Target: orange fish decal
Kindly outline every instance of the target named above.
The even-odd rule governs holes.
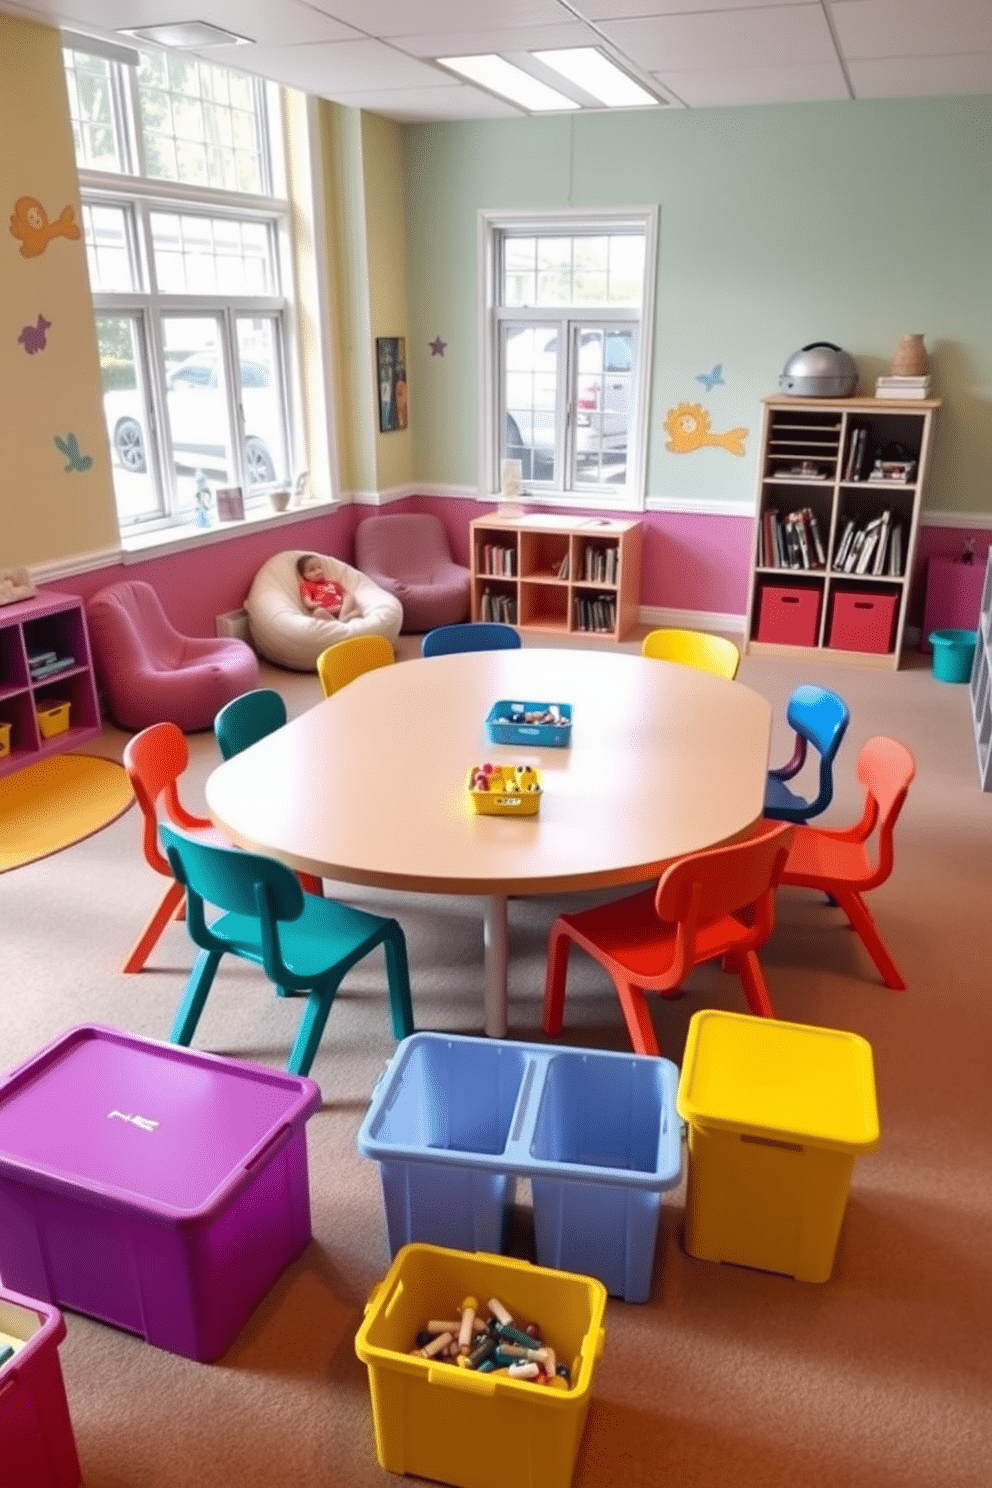
[[[16,201],[10,220],[10,233],[22,242],[20,251],[23,257],[40,256],[54,237],[59,236],[74,240],[80,239],[81,233],[74,220],[74,209],[68,205],[54,221],[50,221],[44,207],[37,199],[25,196]]]
[[[711,433],[709,415],[700,404],[681,403],[669,411],[664,422],[664,427],[669,436],[666,449],[672,452],[681,454],[693,452],[705,446],[720,447],[737,456],[744,456],[744,439],[749,431],[741,425],[723,433]]]

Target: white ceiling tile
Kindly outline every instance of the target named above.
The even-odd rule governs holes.
[[[773,7],[602,23],[602,33],[643,67],[662,73],[693,70],[717,70],[833,61],[837,55],[820,5]]]
[[[500,0],[498,5],[489,0],[474,4],[471,0],[408,0],[314,0],[324,10],[338,19],[378,37],[391,37],[411,33],[492,30],[495,23],[502,29],[529,25],[566,23],[574,18],[572,11],[554,0]]]
[[[992,53],[964,56],[947,56],[928,59],[904,58],[855,61],[849,64],[848,70],[856,95],[859,99],[992,93]]]
[[[313,42],[358,39],[355,29],[295,0],[280,0],[279,5],[267,0],[83,0],[68,0],[63,9],[84,11],[91,24],[109,34],[127,28],[144,27],[194,19],[210,23],[256,42],[276,44],[286,42],[303,45]],[[83,20],[65,23],[86,30]]]
[[[805,64],[801,67],[772,67],[654,73],[659,82],[690,108],[770,104],[809,101],[847,100],[850,95],[840,66],[836,63]]]
[[[378,93],[338,94],[335,100],[341,104],[377,113],[402,122],[429,122],[433,120],[460,120],[521,117],[521,112],[505,101],[473,88],[456,86],[442,89],[402,90]]]
[[[587,20],[596,22],[600,20],[726,11],[738,9],[759,8],[802,4],[819,4],[819,0],[586,0],[578,6]]]
[[[492,30],[478,31],[429,32],[391,37],[391,44],[415,56],[424,57],[451,56],[491,52],[503,53],[595,45],[600,41],[596,31],[579,23],[557,26],[532,26],[516,28],[511,31]]]
[[[991,51],[992,47],[992,3],[988,0],[848,0],[834,7],[833,16],[841,46],[849,59],[899,57],[937,58],[941,55]]]

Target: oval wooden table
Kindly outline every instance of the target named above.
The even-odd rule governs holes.
[[[507,898],[632,885],[651,879],[669,859],[736,838],[762,816],[771,729],[771,706],[745,686],[687,667],[612,651],[527,649],[410,660],[368,672],[214,771],[206,783],[207,806],[215,823],[240,846],[279,858],[294,869],[343,882],[423,892],[485,896],[485,1029],[500,1038],[507,1029]],[[475,815],[465,787],[469,767],[486,761],[536,764],[544,787],[538,816],[523,819]],[[573,710],[572,743],[566,750],[489,744],[483,720],[499,699],[569,703]]]

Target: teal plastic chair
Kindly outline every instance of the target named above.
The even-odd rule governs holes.
[[[428,657],[463,652],[520,649],[521,637],[513,626],[497,622],[478,622],[450,625],[436,628],[422,638],[422,657]]]
[[[294,872],[272,858],[199,842],[164,825],[159,835],[174,875],[186,891],[187,925],[191,938],[200,949],[169,1037],[172,1043],[189,1046],[222,956],[229,953],[262,966],[281,997],[307,995],[307,1006],[286,1067],[291,1074],[308,1074],[337,991],[346,973],[381,943],[385,953],[393,1032],[398,1041],[414,1031],[405,937],[398,922],[304,893]],[[216,906],[222,913],[208,925],[204,905]]]
[[[851,717],[847,705],[837,694],[812,684],[804,684],[794,690],[787,707],[787,719],[795,734],[794,752],[787,765],[768,771],[764,809],[766,818],[802,823],[822,813],[831,803],[833,796],[833,764]],[[809,744],[820,754],[818,788],[815,797],[807,798],[794,791],[787,783],[796,777],[805,763]]]
[[[228,760],[284,725],[287,721],[286,705],[281,695],[273,689],[263,688],[243,693],[221,708],[214,718],[214,732],[222,757]]]

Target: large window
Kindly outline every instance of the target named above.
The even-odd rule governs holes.
[[[284,285],[288,212],[269,126],[266,84],[192,57],[142,51],[136,67],[67,49],[64,57],[83,204],[83,219],[118,514],[123,532],[187,521],[195,510],[196,483],[205,476],[209,487],[240,485],[250,508],[271,486],[292,480],[293,460],[287,356],[291,319]]]
[[[557,496],[599,505],[641,506],[643,489],[644,435],[643,406],[649,360],[647,345],[653,271],[654,219],[649,212],[593,220],[565,215],[548,220],[510,219],[484,213],[487,365],[490,372],[483,397],[488,436],[485,442],[483,489],[498,489],[504,460],[519,460],[524,489],[545,500]]]

